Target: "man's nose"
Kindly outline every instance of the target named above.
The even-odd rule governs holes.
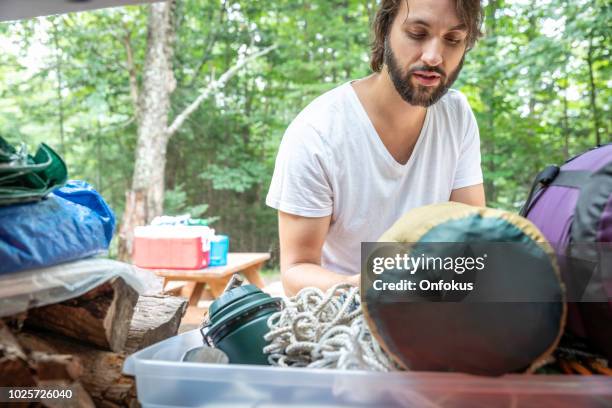
[[[423,52],[421,58],[423,62],[427,65],[432,66],[437,66],[441,64],[443,60],[442,55],[443,49],[443,45],[439,39],[434,38],[425,43],[423,47]]]

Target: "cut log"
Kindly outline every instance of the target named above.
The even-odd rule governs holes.
[[[91,397],[97,407],[121,407],[125,406],[132,407],[138,406],[136,395],[135,382],[133,378],[122,375],[122,367],[125,358],[124,354],[101,350],[49,333],[35,333],[28,330],[17,334],[17,339],[24,348],[33,351],[41,351],[47,353],[71,354],[80,360],[83,368],[82,374],[79,379],[82,384]]]
[[[68,383],[78,379],[82,375],[83,369],[80,360],[69,354],[51,354],[46,352],[34,351],[29,356],[29,362],[30,366],[35,368],[36,374],[38,381],[64,381]]]
[[[34,376],[28,364],[27,357],[24,351],[17,340],[7,326],[0,320],[0,386],[5,387],[31,387],[37,385]]]
[[[6,328],[4,330],[0,329],[0,348],[9,349],[13,349],[13,354],[18,356],[29,368],[31,377],[39,384],[45,381],[63,381],[66,383],[70,383],[79,378],[83,371],[80,360],[69,354],[57,354],[57,351],[49,345],[41,341],[40,343],[26,342],[22,344],[11,332],[7,333]],[[6,371],[2,370],[0,372],[4,375]]]
[[[41,328],[94,345],[106,350],[122,351],[126,341],[130,324],[138,297],[138,293],[120,278],[113,279],[95,288],[79,297],[56,304],[29,310],[25,325]]]
[[[44,389],[69,389],[72,393],[71,398],[60,398],[53,400],[45,400],[41,403],[43,407],[52,408],[95,408],[94,402],[81,383],[76,381],[66,386],[63,381],[39,381],[37,387]]]
[[[4,317],[1,320],[7,325],[12,332],[20,331],[23,326],[25,321],[27,317],[27,311],[25,311],[15,315]]]
[[[82,368],[80,360],[71,355],[52,354],[56,351],[47,346],[38,351],[30,352],[29,348],[23,347],[15,336],[4,323],[0,320],[0,356],[0,382],[0,386],[25,387],[34,387],[42,389],[71,389],[72,397],[68,399],[44,400],[40,405],[51,408],[60,407],[73,408],[94,408],[95,406],[91,398],[80,382],[76,381],[82,373]],[[25,403],[12,405],[19,406],[30,406],[34,404]]]
[[[177,334],[179,325],[187,307],[187,303],[186,299],[177,297],[161,295],[153,296],[141,296],[136,306],[132,320],[124,350],[128,355],[134,352],[173,336]]]

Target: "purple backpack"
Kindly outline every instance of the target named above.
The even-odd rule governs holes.
[[[585,152],[569,160],[561,167],[549,166],[537,176],[521,214],[533,222],[541,231],[557,252],[563,280],[568,294],[568,310],[567,329],[575,335],[586,339],[609,358],[612,358],[612,175],[612,143]]]

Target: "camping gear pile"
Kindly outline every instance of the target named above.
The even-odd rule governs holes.
[[[35,268],[47,267],[105,253],[111,241],[115,223],[115,216],[104,200],[90,185],[82,181],[67,181],[67,169],[61,157],[45,144],[40,145],[35,156],[28,155],[24,143],[17,149],[0,137],[0,275]]]
[[[461,278],[473,282],[474,288],[464,302],[446,298],[443,291],[410,291],[387,292],[375,290],[367,284],[359,302],[358,288],[337,287],[324,294],[315,288],[305,288],[295,297],[285,301],[283,311],[277,313],[268,320],[270,331],[265,337],[271,344],[265,348],[273,365],[365,369],[379,371],[402,369],[433,371],[451,371],[485,375],[499,375],[507,373],[531,371],[545,362],[559,341],[565,322],[564,292],[552,249],[545,244],[542,236],[528,220],[504,211],[473,207],[457,203],[445,203],[415,209],[402,218],[380,238],[380,242],[406,242],[411,254],[435,255],[436,251],[448,256],[454,255],[445,243],[462,243],[454,246],[463,252],[465,243],[480,245],[501,242],[514,244],[500,246],[488,245],[487,269],[477,275],[463,274]],[[386,282],[399,282],[405,279],[437,281],[445,277],[441,271],[430,271],[413,275],[404,271],[391,270],[386,272]]]
[[[334,288],[326,294],[308,287],[295,297],[284,301],[284,308],[269,319],[268,346],[264,349],[273,365],[286,366],[357,368],[385,371],[395,366],[410,370],[451,371],[485,375],[499,375],[515,372],[558,372],[580,374],[612,374],[610,366],[612,285],[609,248],[602,244],[612,240],[612,144],[595,149],[569,161],[560,171],[547,170],[536,181],[544,186],[533,190],[523,211],[533,222],[514,213],[453,203],[426,206],[409,212],[385,233],[378,241],[406,243],[412,254],[460,256],[463,244],[484,245],[489,253],[486,271],[478,274],[461,274],[461,280],[472,283],[475,289],[457,298],[444,291],[380,292],[369,287],[362,295],[366,326],[360,318],[360,306],[353,300],[356,292]],[[403,270],[390,270],[385,277],[388,282],[411,280],[417,284],[424,278],[434,281],[456,275],[453,271],[429,271],[426,276],[412,275]],[[601,245],[582,248],[571,244],[586,243]],[[441,243],[462,243],[452,247]],[[380,345],[384,353],[375,352]],[[386,364],[388,355],[393,363]]]
[[[183,361],[209,362],[210,355],[206,349],[220,350],[231,364],[251,364],[293,367],[355,369],[390,371],[397,368],[373,338],[363,317],[358,287],[340,283],[325,293],[317,288],[305,288],[296,296],[289,299],[273,298],[253,285],[241,286],[243,281],[238,274],[234,274],[222,294],[210,307],[200,330],[206,347],[199,347],[187,353]]]
[[[179,298],[155,295],[161,288],[161,282],[150,274],[136,269],[130,265],[94,256],[106,253],[113,235],[115,220],[113,213],[99,193],[83,181],[67,181],[67,170],[62,158],[44,143],[33,157],[28,154],[24,144],[15,148],[0,137],[0,387],[15,387],[60,388],[73,393],[70,399],[65,392],[59,400],[43,402],[48,406],[92,407],[97,406],[137,406],[135,379],[122,375],[121,368],[126,355],[176,334],[187,303]]]

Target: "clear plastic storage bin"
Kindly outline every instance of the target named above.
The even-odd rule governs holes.
[[[343,406],[366,407],[559,407],[612,407],[612,378],[602,376],[509,375],[498,378],[492,378],[450,373],[399,372],[391,373],[293,368],[292,369],[245,365],[224,365],[180,362],[183,354],[191,348],[202,345],[200,332],[195,330],[171,338],[133,354],[125,362],[124,373],[136,376],[138,398],[143,407],[335,407]]]

